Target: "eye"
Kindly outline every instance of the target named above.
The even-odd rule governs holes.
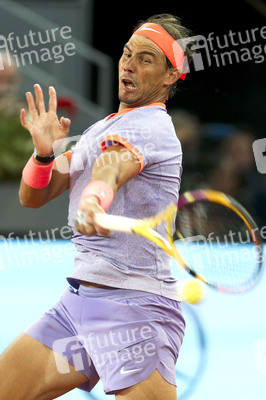
[[[150,64],[151,63],[150,59],[146,58],[142,58],[141,61],[145,64]]]

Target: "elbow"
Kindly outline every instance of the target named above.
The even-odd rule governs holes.
[[[36,209],[41,207],[43,205],[38,203],[34,199],[24,196],[26,195],[22,195],[19,191],[19,201],[22,207],[28,208],[32,208]]]
[[[41,207],[41,205],[38,205],[32,202],[26,201],[23,199],[19,199],[20,201],[21,206],[27,208],[31,208],[36,209]]]
[[[30,208],[35,209],[42,207],[41,206],[34,204],[25,202],[21,202],[20,200],[20,205],[21,203],[22,207],[26,208]]]

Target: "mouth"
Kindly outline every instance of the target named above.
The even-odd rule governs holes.
[[[134,82],[129,78],[123,77],[125,78],[121,78],[121,82],[123,87],[125,91],[129,92],[133,92],[136,88],[136,86]]]

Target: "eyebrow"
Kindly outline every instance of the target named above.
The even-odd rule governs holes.
[[[145,50],[145,51],[138,52],[139,55],[149,55],[153,57],[155,60],[156,56],[155,53],[148,51]],[[126,44],[125,43],[124,48],[125,48],[131,52],[132,52],[132,51],[128,45]]]

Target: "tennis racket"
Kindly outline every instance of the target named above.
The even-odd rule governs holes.
[[[95,215],[95,223],[106,229],[126,233],[137,234],[155,243],[174,258],[178,263],[182,267],[193,276],[218,291],[237,294],[248,291],[256,285],[262,272],[262,246],[258,227],[247,211],[233,198],[220,192],[209,190],[196,190],[198,191],[187,192],[180,196],[178,206],[171,204],[164,210],[153,217],[142,220],[99,213]],[[87,224],[81,211],[75,215],[74,222],[75,226]],[[164,223],[165,226],[165,237],[158,233],[155,229]],[[173,235],[173,222],[175,218],[175,231]]]

